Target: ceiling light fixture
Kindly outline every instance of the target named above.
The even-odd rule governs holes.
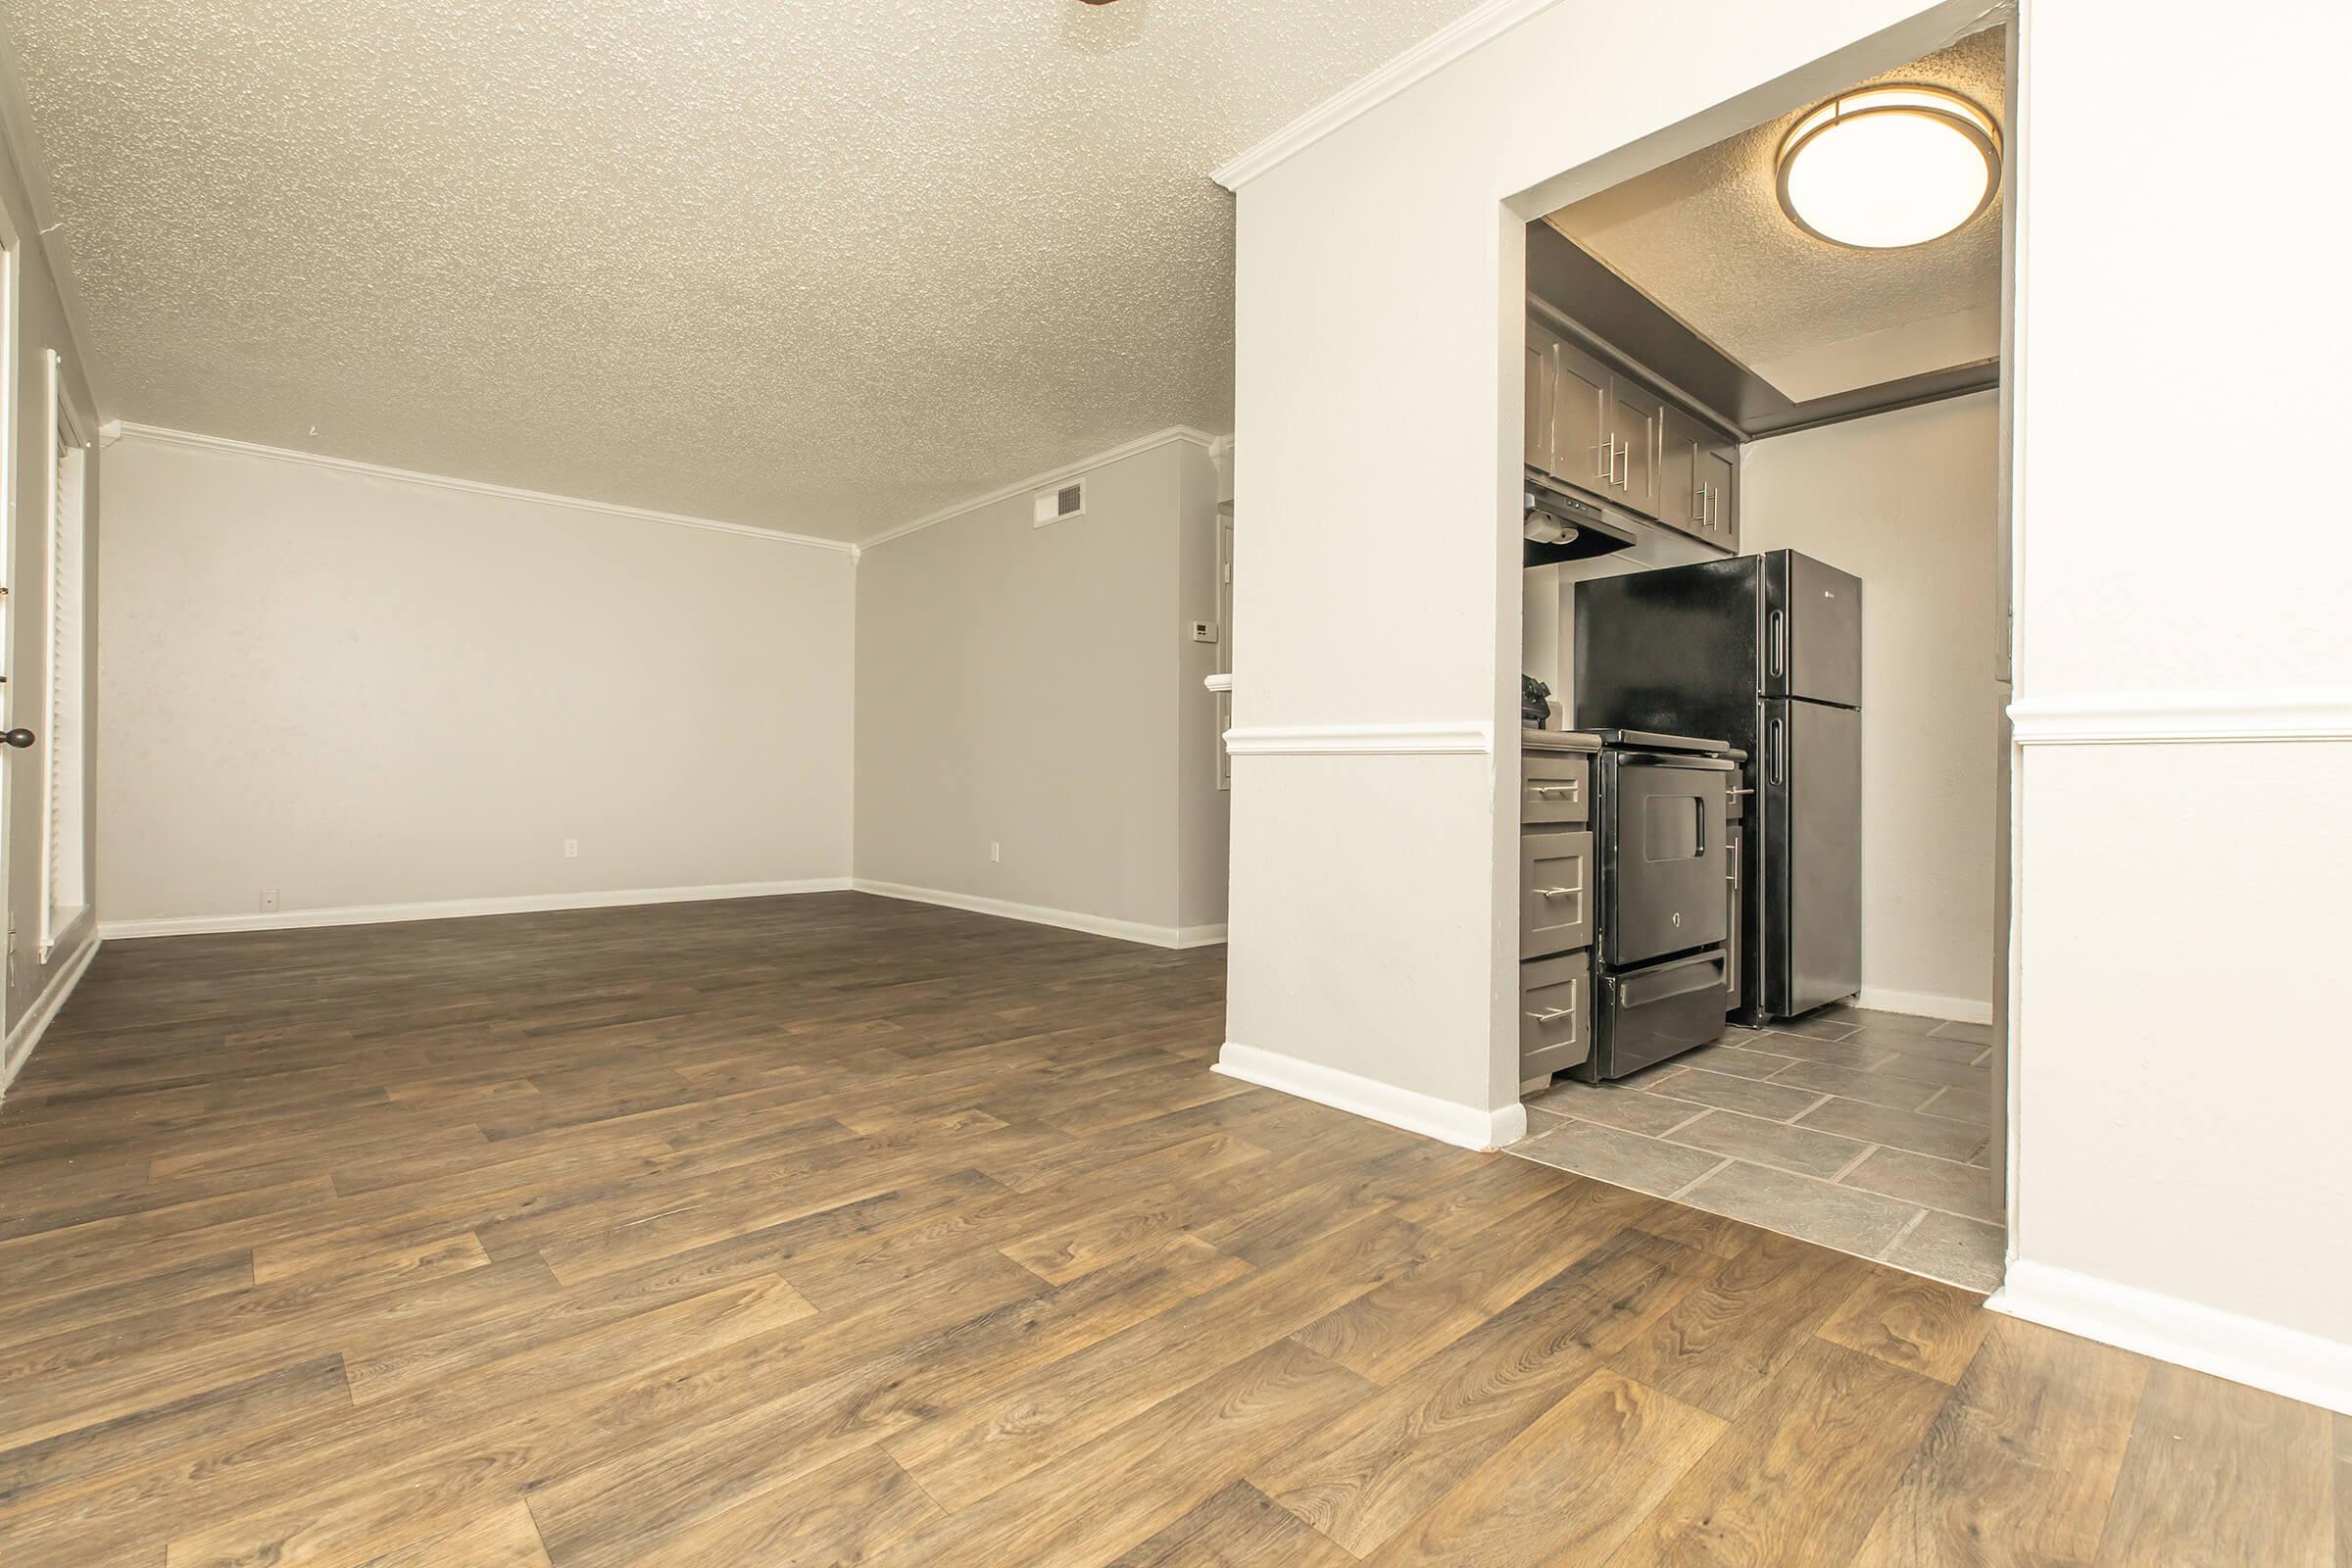
[[[1784,139],[1778,157],[1778,190],[1782,207],[1801,228],[1831,243],[1856,249],[1891,249],[1921,244],[1951,232],[1984,210],[1999,187],[2002,155],[2000,127],[1991,115],[1971,100],[1943,88],[1918,84],[1890,84],[1845,92],[1802,117]]]

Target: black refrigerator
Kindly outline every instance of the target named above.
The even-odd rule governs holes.
[[[1744,873],[1743,964],[1730,1011],[1749,1023],[1784,1018],[1853,996],[1860,985],[1861,580],[1808,557],[1785,550],[1579,582],[1574,603],[1574,724],[1579,729],[1625,728],[1722,738],[1747,754],[1741,786],[1752,792],[1740,847]]]

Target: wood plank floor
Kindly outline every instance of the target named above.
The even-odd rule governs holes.
[[[19,1567],[298,1563],[349,1568],[708,1564],[2333,1564],[2352,1561],[2352,1428],[2320,1411],[1986,1313],[1963,1292],[1557,1169],[1453,1150],[1216,1076],[1223,960],[845,894],[421,924],[119,943],[105,950],[0,1111],[0,1562]]]

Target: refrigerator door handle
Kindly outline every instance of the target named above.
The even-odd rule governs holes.
[[[1785,782],[1786,748],[1784,720],[1777,717],[1772,720],[1771,733],[1772,782],[1778,784]]]
[[[1771,614],[1771,638],[1772,675],[1779,676],[1786,675],[1787,633],[1785,613],[1782,610],[1774,610]]]

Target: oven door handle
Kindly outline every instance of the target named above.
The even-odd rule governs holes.
[[[1737,772],[1740,765],[1729,759],[1666,753],[1635,752],[1613,752],[1621,766],[1630,763],[1715,772]]]
[[[1720,962],[1702,962],[1669,966],[1662,972],[1653,970],[1625,977],[1618,982],[1620,1000],[1627,1004],[1639,1006],[1723,984],[1724,970]]]

